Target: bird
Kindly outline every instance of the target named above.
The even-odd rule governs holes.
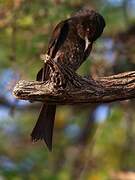
[[[85,60],[86,60],[90,53],[92,49],[93,42],[101,35],[105,26],[105,21],[102,15],[101,15],[93,9],[84,7],[69,18],[58,23],[54,29],[51,36],[46,53],[42,55],[47,59],[51,58],[52,61],[56,61],[60,63],[59,64],[66,66],[74,71],[76,71]],[[50,151],[52,151],[52,146],[53,132],[54,124],[56,109],[56,105],[43,103],[41,109],[38,119],[34,128],[31,134],[32,141],[44,140],[45,143]],[[50,68],[46,61],[44,64],[43,68],[41,68],[37,74],[37,76],[36,80],[39,81],[43,81],[45,82],[52,76]],[[60,82],[58,81],[58,86]]]

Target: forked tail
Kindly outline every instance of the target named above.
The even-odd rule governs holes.
[[[55,116],[56,109],[56,105],[49,105],[43,104],[41,109],[39,117],[35,126],[31,134],[32,140],[32,141],[36,142],[35,141],[41,140],[39,139],[44,139],[45,142],[49,150],[52,151],[52,142],[53,132]]]

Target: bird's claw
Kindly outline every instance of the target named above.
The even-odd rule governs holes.
[[[47,54],[41,54],[40,56],[41,60],[45,61],[43,62],[45,63],[50,60],[51,57]]]

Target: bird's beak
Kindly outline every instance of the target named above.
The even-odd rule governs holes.
[[[85,51],[86,51],[89,45],[90,43],[91,45],[91,43],[85,35]]]

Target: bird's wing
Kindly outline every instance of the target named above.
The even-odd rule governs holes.
[[[51,38],[49,43],[48,48],[47,54],[52,58],[54,58],[57,52],[66,39],[68,34],[69,29],[69,25],[67,20],[65,21],[63,21],[58,24],[55,28],[52,34],[52,38]],[[43,81],[41,80],[46,81],[48,78],[49,72],[49,68],[47,64],[45,64],[43,68],[41,68],[39,72],[37,74],[36,80],[39,81]]]
[[[39,81],[44,81],[48,80],[49,74],[49,66],[46,64],[44,64],[44,67],[40,69],[38,73],[37,72],[36,80]]]
[[[54,58],[57,52],[66,39],[69,31],[69,27],[68,20],[64,21],[63,21],[58,24],[55,28],[52,34],[52,38],[50,40],[48,48],[47,54],[51,56],[50,57]]]

